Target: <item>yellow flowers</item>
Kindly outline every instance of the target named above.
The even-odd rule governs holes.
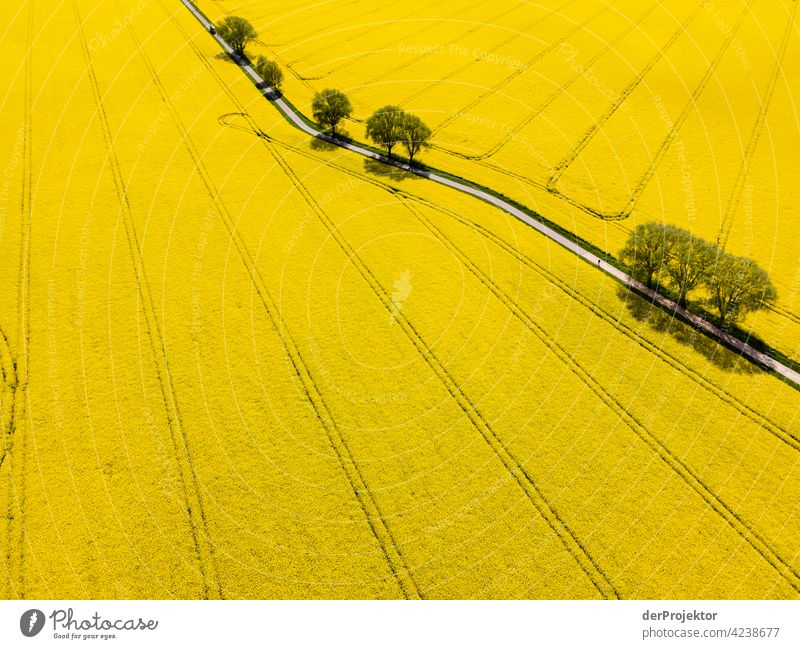
[[[772,310],[752,315],[744,325],[791,357],[800,342],[800,310],[794,278],[800,268],[790,242],[796,239],[793,211],[800,198],[792,153],[800,144],[795,114],[796,92],[785,72],[797,68],[794,25],[796,3],[709,2],[619,3],[612,5],[583,0],[557,8],[524,6],[518,3],[438,4],[434,10],[422,1],[377,8],[367,2],[295,8],[222,3],[268,29],[267,49],[294,72],[284,90],[304,110],[314,91],[326,86],[340,87],[353,100],[355,121],[346,125],[352,137],[364,140],[363,120],[387,102],[418,114],[433,130],[433,149],[423,155],[422,162],[482,183],[544,213],[547,217],[611,254],[620,249],[636,224],[659,219],[683,228],[708,241],[720,241],[730,254],[751,258],[773,276],[780,300]],[[220,10],[201,2],[209,13]]]
[[[0,400],[8,450],[0,468],[3,597],[300,597],[565,597],[797,597],[798,591],[797,392],[646,304],[522,224],[478,201],[310,140],[280,116],[187,11],[169,0],[152,0],[127,19],[123,3],[74,0],[48,13],[0,9],[10,35],[7,56],[21,72],[3,83],[8,188],[0,235],[7,276],[0,315],[2,367],[27,368],[27,380],[5,389]],[[324,17],[331,32],[325,43],[304,43],[303,30],[314,28],[304,12],[264,29],[268,16],[236,8],[271,43],[287,44],[262,54],[284,66],[305,51],[317,56],[327,75],[350,69],[352,83],[285,67],[284,95],[307,113],[315,90],[335,86],[351,92],[381,73],[387,85],[419,93],[413,111],[444,89],[409,80],[419,52],[382,52],[368,72],[351,57],[334,62],[327,47],[357,47],[370,39],[354,27],[356,13]],[[454,5],[451,32],[386,22],[394,41],[476,48],[487,79],[523,71],[533,56],[529,37],[513,38],[522,25],[563,27],[581,12],[559,16],[538,7]],[[483,93],[465,82],[468,58],[459,55],[450,93],[463,107]],[[544,191],[525,200],[554,219],[574,218],[558,197]],[[428,164],[460,159],[456,172],[485,166],[435,149],[422,155]],[[373,94],[367,85],[353,96],[353,118],[369,116]],[[425,52],[431,80],[454,71],[437,51]],[[524,107],[508,97],[493,119],[510,121]],[[429,16],[430,2],[393,7],[409,18]],[[226,3],[199,3],[216,22]],[[625,237],[613,224],[592,236]],[[497,25],[491,44],[476,23]],[[346,127],[359,138],[363,124],[350,120]],[[102,53],[89,46],[98,33],[104,40]],[[593,46],[584,34],[574,48]]]

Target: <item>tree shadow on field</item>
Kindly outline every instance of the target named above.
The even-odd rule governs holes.
[[[319,127],[322,137],[311,137],[309,144],[311,149],[317,151],[331,151],[340,148],[338,144],[329,140],[328,138],[347,143],[352,141],[348,130],[339,125],[335,133],[328,128]]]
[[[241,65],[241,61],[234,58],[224,50],[215,54],[214,57],[216,60],[223,61],[239,66]]]
[[[387,164],[371,158],[364,158],[364,169],[367,173],[394,181],[402,181],[408,179],[418,179],[421,177],[389,164]]]
[[[313,136],[310,140],[309,145],[312,150],[317,151],[328,152],[336,150],[338,146],[326,140],[321,139]]]
[[[752,375],[765,371],[733,350],[713,339],[657,305],[635,294],[624,286],[618,286],[616,294],[625,305],[629,313],[638,321],[648,325],[657,332],[671,335],[673,339],[703,355],[712,363],[721,369],[729,372]]]

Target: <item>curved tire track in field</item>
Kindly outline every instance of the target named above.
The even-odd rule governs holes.
[[[156,366],[164,409],[181,478],[190,529],[203,582],[205,598],[223,598],[224,594],[219,580],[213,543],[210,538],[204,511],[202,494],[193,465],[189,443],[184,428],[172,381],[163,335],[159,327],[157,313],[143,265],[141,248],[136,233],[126,187],[114,146],[112,130],[102,103],[102,97],[85,36],[81,17],[76,0],[71,0],[89,79],[111,171],[135,275],[139,301],[145,317],[145,326]]]
[[[492,154],[483,154],[469,155],[433,144],[433,148],[462,159],[474,161],[481,166],[556,196],[561,200],[593,217],[608,220],[606,215],[560,191],[556,186],[559,179],[601,128],[642,81],[647,72],[661,60],[666,52],[684,31],[686,27],[699,13],[703,7],[701,3],[690,16],[648,63],[645,67],[623,91],[609,109],[582,137],[575,149],[563,160],[556,165],[555,170],[546,183],[537,181],[527,176],[487,160]],[[551,96],[546,105],[541,105],[533,116],[534,117],[547,107],[556,97]],[[596,56],[590,65],[600,57]],[[574,77],[569,83],[575,82]]]
[[[752,131],[734,184],[730,195],[717,240],[717,243],[724,251],[733,225],[736,210],[739,204],[749,176],[749,163],[753,156],[763,128],[782,66],[783,61],[794,22],[797,5],[795,0],[791,10],[773,70]]]
[[[310,404],[333,449],[370,528],[404,597],[408,599],[422,599],[423,595],[375,497],[372,493],[343,433],[339,428],[307,364],[280,313],[280,309],[270,293],[253,256],[235,226],[235,222],[221,198],[193,142],[178,115],[168,100],[168,96],[157,75],[140,47],[140,51],[151,72],[154,83],[183,138],[183,142],[214,205],[215,209],[231,239],[265,310],[281,342],[294,373],[297,377]],[[158,0],[159,4],[230,100],[244,114],[244,108],[165,6]]]
[[[484,154],[473,156],[458,153],[438,147],[442,151],[465,159],[474,160],[481,165],[535,187],[542,188],[573,206],[594,217],[606,221],[617,221],[627,219],[632,211],[636,202],[654,176],[658,166],[700,97],[711,79],[717,66],[733,40],[735,35],[748,13],[752,0],[749,1],[743,11],[699,83],[695,88],[690,98],[660,144],[655,154],[637,182],[625,205],[619,212],[613,213],[604,212],[579,201],[560,191],[555,185],[566,169],[561,170],[557,167],[554,175],[545,183],[539,183],[522,175],[486,161],[489,156]],[[579,143],[583,142],[581,150],[577,152],[572,160],[567,157],[567,166],[571,165],[581,152],[593,139],[619,106],[612,105],[613,110],[602,118],[602,122],[598,128],[587,132]],[[628,94],[643,80],[637,76]],[[691,17],[692,19],[703,5],[702,3]],[[655,65],[662,52],[652,61]],[[681,29],[674,37],[680,36]]]
[[[556,184],[566,169],[559,171],[558,166],[555,175],[550,178],[544,186],[547,191],[592,216],[605,221],[616,221],[628,219],[638,199],[654,176],[658,166],[678,134],[684,123],[696,106],[699,98],[706,88],[723,56],[734,39],[737,32],[748,13],[753,0],[749,1],[709,66],[676,120],[672,122],[669,130],[634,187],[626,203],[620,211],[613,213],[604,212],[574,199],[557,189]],[[496,165],[486,165],[499,172],[539,187],[539,183],[533,183],[519,174],[515,174]],[[601,129],[597,128],[588,132],[581,141],[585,140],[581,152]],[[613,111],[602,120],[601,128],[616,111],[612,104]],[[580,154],[580,150],[571,161],[568,157],[569,167]]]
[[[549,193],[557,197],[564,202],[593,217],[610,222],[614,222],[614,219],[607,218],[607,215],[577,200],[566,194],[557,191],[553,191],[545,182],[539,181],[520,173],[516,172],[487,160],[474,161],[476,164],[518,181],[523,184]],[[431,146],[450,155],[467,159],[464,155],[444,148],[436,145]]]
[[[669,39],[637,74],[630,84],[626,86],[609,108],[587,131],[565,158],[555,165],[555,170],[547,182],[547,187],[549,191],[557,192],[556,187],[558,181],[609,119],[614,115],[628,97],[639,85],[654,66],[663,58],[665,54],[685,31],[688,26],[700,12],[703,7],[702,2],[689,17],[673,34]]]

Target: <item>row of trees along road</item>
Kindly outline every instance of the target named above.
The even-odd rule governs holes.
[[[417,116],[407,113],[396,106],[384,106],[376,111],[366,122],[366,136],[378,145],[387,149],[390,158],[395,145],[400,144],[406,149],[410,163],[422,149],[430,146],[431,129]],[[312,111],[315,121],[336,136],[336,129],[342,119],[349,118],[353,109],[350,100],[343,92],[333,89],[325,89],[316,93],[312,101]],[[244,57],[246,45],[258,39],[258,33],[246,19],[236,16],[228,16],[216,25],[216,31],[231,47],[238,56]],[[262,79],[273,89],[279,92],[283,81],[283,74],[279,64],[260,55],[253,67]]]
[[[216,31],[231,47],[238,56],[245,57],[245,47],[251,42],[257,40],[258,34],[252,25],[246,19],[236,16],[227,16],[215,26]],[[283,73],[279,66],[276,62],[267,59],[260,55],[252,67],[273,90],[279,91],[283,81]]]
[[[636,226],[620,255],[620,260],[629,267],[631,274],[651,289],[672,291],[676,295],[679,305],[685,307],[690,293],[699,289],[703,291],[702,303],[711,306],[716,311],[723,326],[735,323],[749,312],[760,309],[776,300],[776,292],[766,272],[750,259],[734,256],[680,228],[662,223],[650,222]],[[395,145],[401,144],[406,149],[410,163],[422,149],[430,146],[431,129],[417,116],[407,113],[397,106],[387,105],[375,111],[366,121],[366,136],[377,145],[386,149],[390,158]],[[311,104],[315,121],[334,135],[341,120],[350,117],[353,107],[348,97],[340,90],[326,89],[315,94]],[[228,43],[237,55],[244,57],[246,44],[258,39],[258,33],[247,20],[237,16],[227,16],[216,27],[217,33]],[[278,92],[283,81],[283,73],[277,63],[260,56],[253,67],[269,86]]]
[[[366,136],[379,146],[386,148],[388,156],[392,157],[392,149],[400,143],[408,153],[409,161],[413,163],[414,158],[422,149],[430,146],[431,129],[417,116],[406,112],[396,106],[387,105],[377,110],[366,120]],[[312,104],[312,111],[315,121],[336,135],[336,127],[341,120],[351,116],[352,106],[347,96],[339,90],[325,89],[315,94]]]
[[[777,295],[766,271],[750,259],[732,255],[683,229],[664,223],[650,222],[635,226],[620,256],[621,261],[628,266],[633,276],[653,290],[667,289],[676,295],[679,305],[686,307],[690,292],[700,289],[703,293],[701,302],[715,310],[723,326],[734,324],[748,313],[763,308],[776,300]]]

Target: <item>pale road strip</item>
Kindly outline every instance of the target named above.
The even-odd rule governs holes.
[[[511,204],[485,191],[446,177],[419,169],[357,145],[339,140],[319,131],[307,124],[293,108],[270,88],[251,66],[242,61],[224,39],[217,34],[212,34],[218,43],[263,90],[263,94],[296,127],[307,134],[358,154],[395,167],[470,195],[493,205],[520,220],[600,270],[620,281],[630,289],[674,313],[697,328],[735,349],[750,360],[779,374],[800,388],[800,373],[794,370],[736,337],[722,330],[700,316],[686,310],[670,299],[650,289],[623,271],[600,259],[593,253]],[[212,24],[189,0],[180,0],[208,31]]]

